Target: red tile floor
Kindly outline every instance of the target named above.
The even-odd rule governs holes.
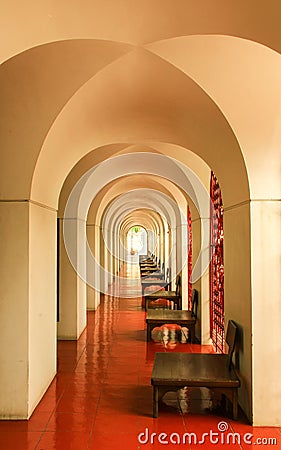
[[[121,298],[110,296],[105,296],[96,312],[88,312],[88,326],[78,341],[58,341],[58,373],[29,421],[0,421],[0,450],[23,450],[27,449],[46,450],[54,449],[59,450],[129,450],[173,448],[190,450],[195,448],[218,449],[245,449],[254,448],[258,438],[263,438],[268,447],[277,439],[276,449],[281,449],[281,428],[252,428],[242,415],[235,422],[227,417],[217,406],[206,390],[191,391],[167,394],[164,405],[160,408],[158,419],[152,419],[152,391],[150,380],[155,351],[213,352],[211,347],[169,341],[165,344],[145,341],[145,314],[141,307],[140,286],[134,285],[134,281],[128,277],[128,281],[115,288],[115,292],[132,292],[135,298]],[[235,445],[227,442],[227,436],[237,432]],[[133,274],[129,266],[125,275],[129,277]],[[184,444],[184,433],[190,433],[190,443],[187,436]],[[251,444],[247,434],[253,433]],[[210,433],[203,440],[204,433]],[[211,430],[214,434],[210,438]]]

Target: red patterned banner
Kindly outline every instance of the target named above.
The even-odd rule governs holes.
[[[191,310],[192,306],[192,283],[191,279],[192,271],[192,225],[191,214],[189,206],[188,207],[188,309]]]
[[[224,352],[224,269],[223,246],[224,237],[223,230],[223,207],[221,190],[217,179],[213,172],[211,172],[210,193],[211,204],[210,229],[210,255],[211,259],[209,272],[210,276],[210,336],[217,351]]]

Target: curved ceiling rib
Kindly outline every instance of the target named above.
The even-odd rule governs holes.
[[[219,165],[224,155],[232,159],[232,172],[245,173],[244,164],[236,138],[224,117],[216,106],[200,87],[184,74],[159,58],[146,51],[138,50],[117,61],[98,74],[85,85],[79,91],[68,103],[50,131],[44,145],[36,166],[32,189],[32,199],[54,205],[57,205],[58,193],[67,174],[77,161],[78,157],[82,158],[91,149],[113,143],[122,142],[134,144],[148,144],[152,142],[163,142],[176,143],[195,152],[211,166],[217,166],[218,171],[223,169]],[[43,187],[47,167],[52,167],[53,179],[52,189],[46,191]],[[62,146],[67,147],[67,159],[59,152]],[[214,141],[216,145],[216,153],[214,153]],[[118,89],[116,89],[116,80],[118,80]],[[54,158],[57,164],[53,168]],[[244,187],[247,192],[247,180]]]

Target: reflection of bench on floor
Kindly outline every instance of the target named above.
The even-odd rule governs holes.
[[[233,418],[236,419],[238,411],[238,388],[240,385],[240,381],[232,365],[232,358],[236,342],[237,328],[236,324],[230,320],[228,324],[226,339],[228,346],[228,354],[218,354],[184,353],[180,352],[170,353],[156,353],[154,363],[151,380],[153,387],[153,417],[158,418],[158,402],[163,398],[164,394],[170,391],[176,391],[185,387],[205,387],[220,391],[227,398],[231,400],[233,411]]]
[[[147,341],[151,341],[151,333],[153,328],[161,326],[167,324],[176,324],[182,327],[187,327],[189,331],[190,340],[193,344],[195,341],[195,327],[197,319],[198,297],[198,291],[195,289],[193,289],[192,296],[192,305],[191,310],[174,310],[163,308],[165,309],[156,309],[148,308],[147,313],[146,319],[147,327]],[[162,299],[159,299],[153,302],[155,303]],[[163,294],[167,291],[161,293]],[[165,297],[163,299],[165,302]]]
[[[146,320],[147,326],[147,341],[151,341],[151,333],[154,328],[167,324],[176,324],[182,327],[188,327],[190,334],[190,341],[195,343],[195,331],[196,317],[191,316],[191,311],[180,310],[158,309],[148,309]]]

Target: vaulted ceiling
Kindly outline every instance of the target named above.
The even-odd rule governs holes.
[[[281,134],[281,108],[280,87],[281,83],[280,32],[281,5],[279,0],[255,1],[233,1],[215,0],[211,2],[191,0],[133,2],[129,0],[106,1],[102,0],[60,1],[45,0],[39,3],[31,0],[23,3],[6,2],[1,8],[0,27],[2,65],[0,69],[1,159],[1,198],[8,199],[30,198],[57,209],[62,186],[68,181],[72,186],[85,171],[110,157],[125,153],[151,152],[174,157],[188,166],[199,176],[208,167],[216,171],[223,189],[225,201],[230,205],[250,198],[279,197],[279,168],[275,161],[280,152]],[[133,189],[136,182],[130,176],[122,181],[123,192]],[[146,173],[137,188],[148,186],[153,175]],[[263,158],[266,151],[271,158]]]

